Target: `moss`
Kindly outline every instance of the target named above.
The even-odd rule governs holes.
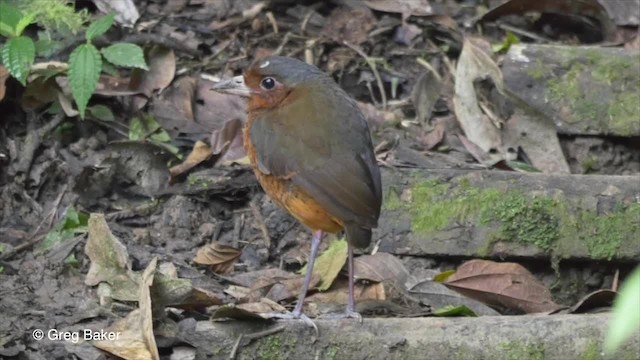
[[[481,189],[469,185],[467,179],[462,179],[456,188],[450,191],[448,184],[429,181],[420,183],[412,188],[412,202],[414,206],[411,209],[413,231],[420,233],[427,234],[446,228],[452,221],[465,222],[479,218],[480,225],[487,225],[494,222],[499,222],[498,232],[492,235],[493,240],[515,241],[527,244],[535,245],[545,250],[550,250],[559,236],[557,220],[552,213],[554,200],[542,197],[531,199],[519,191],[513,190],[505,194],[498,189],[493,188]],[[443,197],[446,192],[448,198]]]
[[[501,353],[499,357],[503,359],[512,360],[544,360],[545,358],[544,353],[545,355],[544,344],[539,344],[523,343],[516,341],[511,341],[500,344],[499,346],[504,353]]]
[[[482,247],[476,249],[476,254],[489,255],[492,245],[496,241],[517,242],[522,244],[535,246],[551,254],[554,259],[587,252],[592,259],[610,259],[618,254],[624,242],[634,238],[635,234],[640,233],[640,204],[623,205],[607,213],[602,214],[590,209],[581,209],[579,205],[573,204],[561,194],[555,197],[546,195],[531,196],[526,194],[521,190],[514,189],[504,192],[496,188],[478,188],[470,185],[467,178],[459,178],[457,186],[438,180],[419,181],[411,187],[411,199],[408,203],[393,204],[407,210],[411,218],[413,233],[427,236],[444,229],[456,223],[460,223],[464,226],[484,226],[494,231],[486,236],[488,240]]]
[[[637,100],[640,96],[640,76],[636,70],[640,57],[616,56],[605,56],[598,50],[583,50],[570,52],[563,59],[562,67],[566,68],[566,72],[550,78],[548,82],[548,96],[550,101],[560,107],[566,121],[572,123],[582,123],[581,127],[587,130],[599,130],[625,136],[636,134],[640,129],[640,122],[637,118],[637,114],[640,109]],[[582,63],[576,62],[578,58]]]
[[[640,91],[631,92],[620,94],[615,101],[610,104],[608,111],[608,116],[610,123],[611,130],[622,135],[634,135],[640,126],[640,122],[637,117],[640,110],[639,100],[640,98]]]
[[[465,222],[480,213],[486,212],[502,196],[499,190],[495,189],[482,190],[471,186],[463,182],[452,192],[449,192],[449,184],[436,181],[427,181],[419,183],[412,187],[411,199],[412,205],[410,212],[412,219],[412,231],[419,233],[428,234],[445,228],[453,220]],[[448,199],[442,198],[446,192]]]
[[[537,80],[541,80],[545,78],[547,76],[548,72],[547,68],[543,62],[541,58],[537,57],[535,62],[535,66],[529,69],[528,70],[528,74],[532,79]]]
[[[597,360],[602,358],[602,357],[600,353],[597,341],[593,340],[589,340],[589,341],[585,347],[584,351],[582,353],[579,358],[581,360]]]
[[[256,350],[259,358],[263,360],[277,360],[284,359],[285,355],[283,354],[283,350],[280,336],[274,335],[261,339],[258,346]]]
[[[586,243],[590,255],[594,258],[605,259],[609,260],[618,253],[620,247],[627,236],[632,236],[640,231],[640,204],[634,203],[607,214],[598,215],[595,211],[581,211],[577,213],[576,219],[573,230],[575,235]]]
[[[581,162],[581,166],[584,174],[592,172],[597,171],[599,166],[599,162],[597,156],[590,154]]]
[[[555,204],[555,200],[545,197],[538,197],[531,199],[520,192],[516,191],[511,191],[502,198],[491,207],[485,213],[481,215],[481,222],[486,224],[496,218],[501,223],[499,233],[494,235],[501,240],[510,241],[515,241],[529,245],[534,245],[546,251],[550,251],[556,241],[559,237],[558,220],[553,213],[553,209]]]
[[[330,360],[335,360],[338,353],[338,347],[334,346],[329,346],[326,352],[326,354],[325,359]]]
[[[385,194],[385,198],[383,202],[383,208],[386,210],[397,210],[402,208],[402,202],[395,188],[390,187],[386,192]]]

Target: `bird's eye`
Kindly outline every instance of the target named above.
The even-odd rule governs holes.
[[[261,85],[263,89],[269,90],[273,89],[275,87],[276,83],[275,79],[271,77],[266,77],[261,81]]]

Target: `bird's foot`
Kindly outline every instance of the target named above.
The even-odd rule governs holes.
[[[306,315],[301,312],[292,311],[294,312],[278,313],[267,313],[268,317],[286,320],[294,320],[298,319],[303,321],[307,325],[311,327],[315,330],[316,336],[318,336],[319,332],[317,325]]]
[[[348,318],[352,318],[358,320],[359,323],[362,323],[362,317],[359,313],[354,310],[349,309],[347,308],[344,312],[334,313],[325,314],[320,316],[319,318],[323,319],[338,320]]]

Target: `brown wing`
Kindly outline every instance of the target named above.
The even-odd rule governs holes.
[[[293,101],[275,110],[264,113],[255,119],[250,130],[251,140],[256,149],[258,170],[275,176],[290,178],[293,183],[299,186],[330,213],[345,223],[348,234],[350,225],[366,229],[376,227],[382,200],[380,174],[373,152],[371,140],[366,120],[353,101],[352,102],[340,88],[333,92],[310,94],[305,102]],[[293,91],[304,91],[304,89],[297,89]],[[356,228],[351,232],[359,232]]]

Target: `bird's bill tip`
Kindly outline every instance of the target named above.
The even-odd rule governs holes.
[[[245,84],[243,76],[237,76],[230,79],[218,82],[211,89],[211,90],[222,93],[238,95],[248,97],[251,95],[250,89]]]

